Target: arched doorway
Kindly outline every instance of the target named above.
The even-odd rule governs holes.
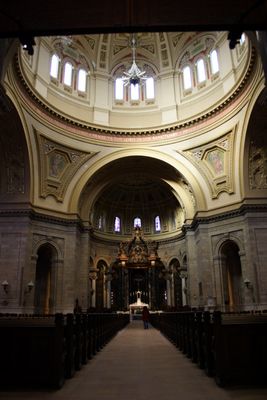
[[[239,249],[236,243],[232,241],[227,241],[222,245],[221,249],[222,271],[222,278],[223,294],[225,309],[230,311],[239,310],[241,305],[243,304],[242,277],[241,262],[240,263]]]
[[[56,257],[56,251],[54,247],[49,244],[44,244],[38,249],[37,253],[38,259],[37,257],[36,269],[35,284],[34,307],[35,313],[42,314],[49,314],[54,312],[55,303],[55,268],[54,268]]]

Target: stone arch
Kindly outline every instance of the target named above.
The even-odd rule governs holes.
[[[245,252],[244,245],[239,237],[233,234],[229,233],[218,241],[215,247],[214,258],[214,263],[217,294],[216,295],[218,304],[222,310],[231,311],[238,311],[243,309],[245,304],[244,291],[244,278],[243,278],[245,266]]]
[[[182,155],[177,153],[176,158],[170,156],[155,150],[141,148],[123,150],[119,151],[105,157],[95,163],[90,169],[85,172],[78,182],[70,200],[70,210],[77,210],[83,220],[88,220],[88,215],[90,215],[90,210],[95,199],[106,184],[104,178],[107,179],[115,162],[119,160],[123,162],[127,165],[128,157],[139,157],[147,160],[150,164],[155,163],[161,163],[167,169],[172,169],[176,177],[166,176],[166,178],[162,178],[174,193],[184,210],[186,220],[189,221],[193,219],[196,209],[200,208],[205,209],[206,205],[205,193],[208,193],[208,190],[205,191],[206,184],[197,170],[194,170],[194,166],[186,159]],[[107,174],[100,173],[105,167]]]
[[[57,248],[50,243],[43,241],[36,249],[35,279],[34,286],[34,312],[38,314],[51,314],[55,312],[58,306],[57,301],[58,267],[58,252]]]
[[[5,93],[1,93],[2,91],[0,86],[0,97],[2,97],[0,103],[0,122],[1,126],[0,145],[0,201],[6,201],[8,197],[8,202],[18,203],[29,202],[31,189],[30,186],[30,161],[28,149],[25,136],[24,128],[22,124],[22,117],[18,112],[11,100]]]

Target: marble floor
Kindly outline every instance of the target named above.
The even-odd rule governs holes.
[[[10,391],[0,392],[0,398],[7,400],[109,400],[199,400],[267,400],[267,388],[233,387],[225,389],[217,387],[213,379],[206,376],[204,372],[189,360],[155,329],[144,330],[141,321],[134,321],[116,335],[114,339],[72,378],[66,381],[62,389],[55,391]]]

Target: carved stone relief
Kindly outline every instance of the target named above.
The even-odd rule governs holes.
[[[8,118],[2,128],[4,140],[4,146],[0,140],[1,149],[3,152],[1,156],[1,160],[2,174],[4,177],[2,184],[2,192],[9,194],[21,194],[25,193],[25,161],[26,151],[21,138],[19,134],[20,132],[20,128],[15,121],[16,120],[12,121]]]
[[[267,189],[267,150],[266,146],[262,145],[256,144],[251,140],[249,151],[249,181],[250,189]]]
[[[40,196],[45,198],[50,195],[54,196],[58,202],[62,202],[64,198],[64,195],[71,180],[80,167],[87,161],[97,153],[87,153],[72,149],[52,141],[39,134],[36,132],[38,147],[39,145],[40,163]]]
[[[217,198],[220,192],[226,192],[230,194],[234,192],[233,171],[233,152],[234,132],[232,131],[213,142],[208,143],[200,147],[189,150],[185,152],[186,156],[197,166],[198,170],[202,173],[210,188],[212,198]]]

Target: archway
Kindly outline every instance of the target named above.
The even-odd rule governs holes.
[[[239,310],[243,302],[242,280],[241,261],[240,263],[239,249],[236,243],[232,241],[227,241],[222,245],[221,249],[222,271],[222,278],[223,296],[225,307],[225,309],[230,311]]]
[[[56,250],[49,244],[44,244],[38,249],[37,253],[38,259],[37,257],[36,269],[35,284],[34,307],[35,313],[40,314],[49,314],[54,312],[55,288],[56,280],[55,272],[56,272],[54,267],[56,259]]]

